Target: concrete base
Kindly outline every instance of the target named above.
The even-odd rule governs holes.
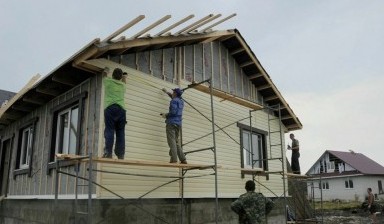
[[[216,223],[215,216],[215,199],[186,199],[183,211],[181,209],[181,199],[144,199],[140,200],[118,199],[94,199],[92,202],[92,223],[103,224],[119,224],[123,223],[136,224],[160,224],[164,223],[205,224]],[[88,218],[87,214],[76,214],[75,200],[60,200],[56,208],[54,200],[37,200],[6,199],[0,202],[0,224],[40,224],[44,223],[55,224],[88,224]],[[235,199],[219,199],[219,205],[218,212],[219,214],[218,223],[233,224],[238,224],[238,217],[230,208],[230,204]],[[278,203],[268,217],[268,223],[285,223],[284,216],[284,211]],[[86,212],[87,208],[87,200],[78,200],[78,211]]]

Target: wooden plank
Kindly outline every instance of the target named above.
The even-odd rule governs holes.
[[[131,37],[131,39],[135,39],[139,37],[145,33],[150,30],[167,20],[171,18],[171,15],[167,15],[165,16],[159,20],[152,24],[136,34]]]
[[[194,15],[192,14],[184,18],[170,26],[161,31],[155,35],[153,36],[155,37],[160,36],[174,28],[185,22],[194,17]]]
[[[148,166],[159,167],[179,168],[194,169],[207,169],[212,167],[214,165],[202,164],[190,164],[174,163],[170,163],[154,161],[129,160],[110,159],[108,158],[93,157],[92,160],[93,162],[106,163],[108,164],[123,165]],[[80,160],[84,162],[90,161],[89,160],[89,158],[85,158],[84,156],[73,155],[69,154],[56,154],[57,159],[70,160]]]
[[[29,80],[29,81],[17,94],[12,97],[6,105],[0,108],[0,118],[2,118],[3,114],[18,100],[28,91],[29,91],[36,82],[40,77],[40,75],[38,74],[34,76]]]
[[[248,78],[251,80],[261,77],[265,76],[261,73],[257,73],[259,74],[254,74],[249,76]]]
[[[107,42],[112,40],[114,38],[128,29],[139,22],[145,18],[145,16],[144,15],[140,15],[116,31],[104,39],[103,42]]]
[[[201,32],[203,32],[207,31],[212,28],[225,21],[237,15],[238,14],[234,13],[226,17],[211,25],[202,30]]]
[[[206,16],[199,20],[180,30],[175,33],[175,35],[178,35],[186,31],[192,27],[197,26],[195,25],[199,24],[204,21],[214,16],[212,15],[214,14],[208,14],[210,15]]]
[[[243,174],[258,175],[265,175],[266,173],[263,169],[259,168],[249,169],[251,168],[241,168],[241,173]]]
[[[232,94],[227,93],[217,89],[213,89],[213,90],[212,94],[217,97],[221,98],[234,103],[256,110],[264,108],[262,106],[262,105],[240,98]],[[191,88],[210,94],[210,89],[208,86],[202,85],[196,85]]]
[[[213,20],[215,20],[215,19],[220,17],[221,15],[222,14],[218,14],[216,15],[211,17],[205,20],[200,23],[196,24],[196,25],[191,27],[183,32],[188,33],[189,33],[198,28],[204,25]]]

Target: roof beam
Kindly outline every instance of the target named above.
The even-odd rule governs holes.
[[[256,74],[250,75],[248,78],[251,80],[259,78],[259,77],[263,77],[264,75],[262,73],[258,73]]]
[[[35,108],[30,106],[20,105],[13,105],[11,108],[14,110],[25,112],[30,112],[34,110]]]
[[[150,45],[158,45],[167,43],[168,44],[172,45],[172,43],[184,42],[190,40],[196,40],[197,43],[199,39],[204,40],[211,37],[232,36],[235,34],[234,31],[216,31],[216,32],[205,34],[198,34],[191,36],[190,35],[186,36],[179,36],[176,38],[172,36],[160,36],[156,38],[141,38],[130,40],[121,41],[112,43],[104,46],[100,46],[99,51],[117,50],[118,49],[127,48],[140,47]]]
[[[245,51],[245,48],[242,47],[242,48],[235,49],[230,52],[231,55],[234,55],[242,52]]]
[[[47,95],[53,96],[55,97],[61,94],[57,93],[59,92],[50,89],[39,87],[37,89],[36,87],[36,92],[41,93]]]
[[[195,16],[192,14],[184,18],[170,26],[166,28],[158,33],[153,36],[155,37],[160,36],[176,27],[189,20]]]
[[[275,95],[271,96],[262,98],[265,100],[263,101],[269,101],[279,99],[279,96]]]
[[[290,115],[283,115],[285,116],[281,116],[281,120],[285,120],[292,119],[292,116]]]
[[[207,27],[200,32],[204,32],[212,28],[225,21],[237,15],[238,14],[234,13],[230,15],[215,23]]]
[[[178,35],[186,31],[192,27],[197,26],[195,25],[199,24],[204,21],[212,17],[214,15],[212,14],[208,14],[210,15],[206,16],[199,20],[184,28],[176,32],[175,35]]]
[[[139,37],[145,33],[150,30],[167,20],[171,18],[171,15],[167,15],[165,16],[149,26],[136,34],[131,37],[131,39],[135,39]]]
[[[221,16],[221,14],[217,14],[217,15],[211,17],[194,26],[190,28],[185,31],[184,32],[184,33],[188,33],[202,26],[215,19]]]
[[[111,40],[125,31],[139,22],[146,17],[144,15],[140,15],[116,31],[104,39],[103,42],[107,42],[111,41]]]
[[[271,88],[273,87],[269,84],[265,84],[267,85],[257,86],[256,85],[256,89],[259,91]]]
[[[45,104],[45,102],[36,98],[32,97],[28,96],[30,97],[25,96],[21,99],[25,102],[27,102],[33,104],[38,105],[40,106]]]
[[[241,68],[254,64],[255,63],[251,60],[252,61],[247,61],[239,65]]]
[[[72,79],[67,78],[66,76],[62,77],[57,77],[59,76],[55,75],[53,76],[52,77],[52,81],[65,85],[72,87],[76,86],[78,83]]]

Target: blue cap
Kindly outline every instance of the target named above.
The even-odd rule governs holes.
[[[174,91],[172,92],[175,92],[178,97],[180,97],[183,93],[183,92],[180,88],[176,88],[172,90]]]

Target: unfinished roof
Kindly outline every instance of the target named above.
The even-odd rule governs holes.
[[[32,86],[29,90],[19,96],[7,110],[0,113],[0,129],[35,109],[37,107],[44,104],[97,73],[101,71],[100,69],[87,62],[87,60],[151,50],[190,45],[219,41],[228,49],[231,55],[237,62],[253,84],[263,97],[265,103],[272,105],[280,104],[282,121],[288,131],[302,129],[302,124],[276,87],[238,30],[224,30],[216,31],[212,29],[219,24],[236,15],[236,13],[220,19],[221,14],[214,15],[210,14],[182,28],[180,26],[192,19],[195,15],[190,15],[174,23],[164,27],[159,31],[153,34],[149,33],[171,18],[170,15],[165,16],[147,27],[129,37],[122,35],[126,30],[139,23],[145,16],[141,15],[131,21],[103,40],[95,39],[37,83]],[[4,116],[8,114],[13,116]]]
[[[341,174],[337,175],[336,176],[352,174],[358,174],[356,173],[371,175],[384,175],[384,167],[373,160],[367,157],[361,153],[356,153],[352,151],[350,152],[336,151],[328,150],[324,152],[324,153],[315,164],[328,153],[338,158],[355,169],[357,170],[355,171],[348,171],[344,172]],[[335,176],[335,175],[328,174],[330,175],[327,176]],[[312,166],[311,169],[313,168]]]

